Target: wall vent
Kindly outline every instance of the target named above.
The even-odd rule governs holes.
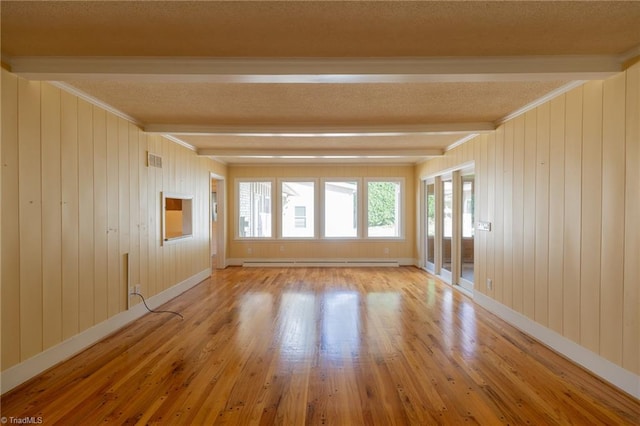
[[[147,161],[147,166],[150,167],[162,168],[162,157],[158,155],[148,152]]]

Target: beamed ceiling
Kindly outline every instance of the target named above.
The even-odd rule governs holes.
[[[256,1],[1,1],[2,62],[5,67],[24,78],[49,81],[111,109],[149,132],[165,134],[205,155],[230,163],[273,162],[369,162],[414,163],[439,154],[475,134],[492,130],[504,120],[587,80],[605,78],[622,70],[640,55],[640,1],[529,2],[525,1],[414,2]]]

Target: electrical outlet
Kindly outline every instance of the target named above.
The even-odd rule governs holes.
[[[135,293],[140,294],[141,292],[141,286],[142,285],[138,284],[134,286]]]
[[[247,254],[252,254],[252,249],[253,248],[249,247],[247,249]]]
[[[487,281],[487,288],[488,290],[492,290],[492,279],[488,278]]]
[[[280,252],[284,252],[285,250],[284,246],[282,245],[281,244],[279,248]]]
[[[385,247],[384,250],[384,254],[387,254],[388,255],[390,251],[388,247]]]

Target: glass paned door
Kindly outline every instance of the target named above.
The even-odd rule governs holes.
[[[451,177],[442,180],[442,232],[441,245],[442,261],[441,270],[447,272],[450,278],[452,267],[452,247],[453,225],[453,186]]]
[[[474,214],[475,201],[474,197],[475,175],[464,175],[461,180],[461,222],[461,228],[462,232],[460,250],[460,272],[461,284],[464,284],[463,280],[473,285],[474,279],[474,225],[475,221]]]
[[[436,209],[435,196],[435,183],[428,183],[426,186],[425,200],[426,200],[426,259],[427,270],[434,271],[435,259],[435,242],[436,220],[436,214],[435,207]]]

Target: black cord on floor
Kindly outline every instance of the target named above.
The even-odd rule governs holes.
[[[179,313],[174,311],[164,310],[153,310],[149,308],[144,297],[139,293],[135,292],[130,294],[139,296],[142,300],[144,305],[149,312],[154,313],[168,313],[173,314],[178,316],[182,319],[184,319],[183,315]]]

